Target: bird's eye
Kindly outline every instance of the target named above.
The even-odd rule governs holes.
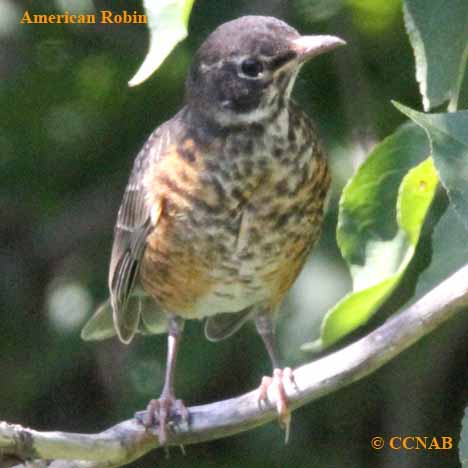
[[[263,64],[259,61],[255,59],[250,58],[245,60],[244,60],[241,65],[241,70],[243,74],[249,77],[254,78],[258,78],[262,74],[264,67],[263,69]]]

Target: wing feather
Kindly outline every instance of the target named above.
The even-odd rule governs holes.
[[[207,319],[205,323],[205,335],[208,340],[215,342],[223,340],[231,336],[236,332],[259,311],[256,306],[251,306],[241,311],[233,313],[225,313],[212,316]]]
[[[156,225],[161,211],[161,206],[155,206],[154,202],[150,202],[144,176],[151,164],[155,164],[165,151],[170,141],[169,122],[159,128],[151,135],[136,159],[123,198],[118,214],[114,232],[114,238],[110,263],[109,276],[110,303],[112,307],[114,324],[119,338],[123,343],[129,343],[137,331],[140,320],[140,308],[127,306],[132,293],[138,275],[140,264],[146,245],[146,239]]]

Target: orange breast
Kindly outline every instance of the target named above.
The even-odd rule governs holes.
[[[199,148],[192,139],[186,138],[178,149],[172,146],[148,172],[146,182],[154,204],[162,203],[162,211],[158,223],[148,239],[140,271],[143,286],[166,310],[188,318],[196,318],[221,312],[233,312],[255,304],[263,304],[266,310],[275,310],[284,297],[299,273],[311,248],[319,237],[323,216],[324,201],[330,182],[327,165],[308,120],[300,114],[297,137],[291,142],[265,133],[260,140],[242,140],[234,134],[229,141],[214,140],[208,148]]]
[[[140,269],[140,275],[144,288],[160,303],[168,310],[184,315],[189,315],[193,305],[199,297],[207,294],[212,286],[213,280],[209,274],[215,260],[214,256],[201,254],[210,249],[210,245],[202,245],[202,239],[198,235],[195,243],[189,241],[195,234],[194,227],[190,225],[190,218],[195,216],[198,208],[213,210],[219,209],[220,199],[214,187],[208,184],[203,184],[203,175],[205,170],[203,158],[195,151],[193,140],[187,138],[179,148],[173,146],[161,157],[161,161],[149,171],[147,183],[151,188],[152,204],[162,201],[162,211],[157,225],[147,240],[147,245]]]

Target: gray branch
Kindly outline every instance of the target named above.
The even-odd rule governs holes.
[[[468,306],[468,264],[447,279],[410,307],[392,317],[371,333],[340,350],[294,370],[296,387],[286,388],[290,408],[295,409],[360,379],[373,372],[454,315],[457,311]],[[0,464],[3,457],[14,455],[21,460],[37,460],[33,462],[8,465],[18,468],[111,468],[127,464],[159,446],[157,436],[151,431],[147,431],[134,418],[118,424],[98,434],[82,434],[58,432],[41,432],[0,421]],[[187,445],[229,436],[255,428],[276,418],[274,395],[269,395],[270,405],[259,407],[256,390],[238,397],[206,405],[190,407],[190,423],[173,427],[168,445]]]

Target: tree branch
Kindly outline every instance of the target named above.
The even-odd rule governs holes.
[[[295,369],[294,374],[297,387],[286,388],[290,409],[295,409],[364,377],[377,369],[447,320],[462,308],[468,306],[468,264],[447,279],[410,307],[392,317],[370,334],[338,351]],[[127,464],[160,445],[154,432],[145,430],[134,418],[116,425],[100,433],[91,435],[59,432],[40,432],[4,422],[0,422],[0,463],[3,454],[13,454],[23,460],[37,459],[54,461],[29,463],[27,468],[112,468]],[[259,407],[256,390],[239,397],[206,405],[190,407],[190,423],[173,427],[168,445],[192,444],[224,437],[252,429],[276,418],[274,396],[268,396],[272,404],[267,407]],[[27,467],[21,463],[16,468]]]

